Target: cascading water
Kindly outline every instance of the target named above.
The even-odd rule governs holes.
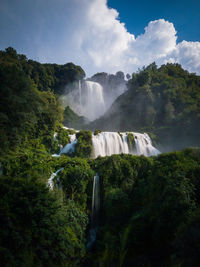
[[[77,89],[72,91],[66,95],[62,96],[62,101],[64,106],[70,106],[74,112],[78,114],[87,118],[92,121],[98,118],[105,113],[106,109],[106,106],[104,98],[104,90],[102,86],[99,83],[90,81],[79,81]]]
[[[105,85],[105,89],[100,83],[86,80],[79,81],[78,86],[67,94],[62,96],[61,99],[64,106],[69,106],[76,113],[81,116],[83,116],[92,121],[99,118],[101,116],[106,112],[118,96],[125,92],[127,88],[125,84],[120,84],[113,89],[111,85]]]
[[[94,158],[98,157],[99,156],[109,156],[113,154],[120,154],[122,153],[127,154],[144,155],[146,156],[157,155],[160,153],[156,148],[152,146],[152,143],[150,138],[147,133],[142,134],[132,132],[128,133],[106,132],[102,132],[97,135],[93,135],[92,139],[93,149],[93,154]],[[132,150],[128,143],[128,134],[130,134],[134,137],[135,149],[136,150]]]
[[[66,145],[60,152],[59,155],[64,154],[70,154],[74,152],[75,150],[75,146],[77,143],[76,134],[72,134],[74,135],[69,135],[70,139],[71,142]]]
[[[119,134],[116,132],[102,132],[100,133],[92,136],[92,140],[94,157],[95,158],[98,156],[109,156],[113,154],[117,154],[124,153],[128,154],[129,153],[129,149],[127,140],[127,136],[124,134]]]
[[[81,106],[80,111],[81,109],[81,114],[91,120],[93,120],[101,116],[106,110],[105,105],[103,88],[99,83],[90,81],[86,81],[80,86],[79,90],[79,94]]]
[[[140,133],[130,132],[126,133],[110,132],[101,132],[96,135],[92,134],[93,156],[92,154],[93,158],[100,156],[109,156],[113,154],[122,154],[120,153],[129,154],[149,156],[155,156],[161,153],[160,152],[160,151],[155,148],[152,144],[151,140],[148,134],[146,133],[142,134]],[[71,143],[67,144],[61,151],[60,154],[74,152],[77,141],[75,135],[71,135]],[[128,135],[132,135],[134,140],[134,147],[129,145],[128,139]]]
[[[52,173],[52,174],[48,180],[47,183],[47,185],[52,191],[54,186],[53,180],[55,176],[56,177],[60,171],[62,171],[64,168],[63,167],[61,168],[54,173]]]
[[[137,133],[138,134],[134,133],[133,132],[136,147],[137,155],[154,156],[160,154],[160,151],[156,149],[156,148],[152,146],[152,143],[150,138],[148,134],[144,133],[145,134]]]
[[[93,183],[93,187],[92,204],[92,218],[91,222],[92,224],[92,228],[94,228],[98,227],[98,219],[100,204],[100,198],[99,181],[99,177],[97,173],[94,177]]]
[[[98,228],[99,218],[100,200],[100,186],[99,177],[97,173],[94,177],[93,184],[92,204],[92,209],[91,224],[91,228],[89,232],[89,239],[87,244],[87,248],[90,248],[95,241],[96,239],[96,235]]]

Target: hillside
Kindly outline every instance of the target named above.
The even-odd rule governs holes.
[[[0,231],[0,267],[42,266],[59,267],[100,266],[199,266],[200,250],[199,244],[200,227],[200,148],[190,148],[177,152],[158,154],[147,135],[128,133],[104,133],[97,129],[93,134],[88,130],[77,131],[63,127],[62,121],[75,127],[82,127],[86,119],[82,116],[78,116],[68,107],[63,109],[59,100],[60,95],[67,90],[73,90],[84,76],[84,72],[80,67],[70,63],[64,65],[42,64],[28,59],[23,55],[19,55],[12,47],[0,52],[0,90],[1,94],[0,111]],[[199,76],[185,72],[179,65],[168,65],[158,68],[153,64],[135,75],[128,81],[128,90],[118,98],[104,117],[92,124],[105,129],[113,129],[147,130],[157,135],[163,143],[168,142],[174,135],[191,138],[190,142],[198,143],[199,124]],[[97,145],[113,153],[94,157],[94,138]],[[59,153],[62,147],[72,146],[74,141],[75,147],[71,154]],[[146,153],[135,153],[139,144],[146,148]],[[127,144],[128,152],[122,149],[123,144]],[[171,136],[166,137],[171,130]]]
[[[128,89],[125,93],[118,97],[109,110],[99,119],[91,123],[88,127],[91,129],[97,129],[119,131],[146,131],[152,133],[157,136],[157,140],[166,150],[178,149],[189,146],[196,146],[200,145],[199,134],[200,136],[200,77],[187,71],[183,70],[181,66],[177,64],[170,64],[164,65],[159,68],[154,63],[136,73],[133,73],[132,77],[128,82]]]
[[[54,142],[53,135],[59,123],[62,122],[63,112],[62,108],[58,100],[58,96],[70,88],[76,85],[78,80],[83,78],[85,74],[82,68],[71,63],[63,65],[51,64],[42,64],[32,60],[28,60],[25,55],[18,54],[13,48],[9,47],[4,51],[0,51],[0,92],[1,96],[0,105],[0,121],[1,125],[0,130],[0,149],[1,153],[5,153],[10,150],[14,151],[17,147],[21,147],[31,143],[30,140],[35,144],[39,143],[43,144],[50,149]]]

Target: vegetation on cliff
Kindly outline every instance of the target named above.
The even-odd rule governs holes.
[[[129,131],[145,131],[154,133],[158,137],[158,141],[170,150],[183,148],[183,147],[200,145],[199,137],[200,133],[200,77],[183,69],[179,64],[167,64],[157,68],[156,63],[152,64],[133,74],[131,79],[128,82],[128,90],[117,99],[103,117],[91,123],[88,128],[95,129]]]
[[[63,112],[57,97],[65,88],[65,84],[74,84],[84,76],[84,71],[79,67],[71,63],[63,65],[49,64],[41,64],[16,53],[14,49],[10,48],[0,52],[0,88],[1,92],[0,119],[0,225],[0,266],[179,266],[198,266],[200,259],[200,249],[199,245],[200,231],[200,149],[188,149],[178,152],[162,154],[156,157],[133,156],[124,154],[92,159],[92,134],[89,130],[76,133],[77,143],[73,157],[66,156],[52,157],[51,153],[59,153],[59,145],[64,146],[69,140],[69,134],[75,134],[74,130],[67,130],[62,128]],[[132,76],[128,83],[129,90],[118,99],[107,114],[108,118],[97,121],[103,128],[115,127],[119,130],[126,128],[133,130],[146,129],[153,132],[166,143],[171,141],[172,135],[176,138],[180,137],[179,144],[183,141],[186,135],[191,144],[198,144],[199,124],[200,78],[183,70],[179,65],[169,64],[157,68],[154,63]],[[90,250],[86,250],[87,237],[90,227],[93,178],[96,172],[100,178],[100,218],[96,241]],[[79,123],[75,114],[69,108],[64,111],[64,119]],[[127,138],[130,147],[134,150],[135,144],[133,136],[129,133]],[[47,185],[51,176],[54,185],[52,189]]]

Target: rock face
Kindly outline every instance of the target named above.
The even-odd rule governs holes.
[[[108,74],[104,72],[93,75],[89,80],[92,81],[97,82],[104,88],[104,92],[106,109],[107,110],[119,95],[123,94],[127,89],[124,74],[124,73],[120,71],[115,74]]]
[[[79,81],[77,88],[73,90],[66,95],[62,97],[62,99],[64,106],[70,106],[70,108],[80,116],[83,116],[87,118],[91,121],[97,119],[103,115],[107,111],[118,96],[122,94],[126,91],[126,82],[124,78],[124,74],[121,72],[117,72],[116,75],[111,75],[104,73],[100,73],[96,74],[89,79],[85,80]]]

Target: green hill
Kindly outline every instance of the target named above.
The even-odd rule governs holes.
[[[19,55],[12,47],[0,52],[0,191],[0,266],[6,267],[37,266],[61,267],[66,266],[88,266],[199,266],[200,258],[200,149],[189,148],[178,152],[166,153],[156,156],[148,157],[123,154],[92,159],[92,132],[83,130],[78,132],[62,129],[63,116],[64,122],[79,127],[85,119],[76,115],[68,106],[64,111],[58,101],[60,94],[77,86],[77,81],[85,76],[84,72],[80,67],[70,63],[64,65],[42,64],[28,59],[23,55]],[[118,98],[104,117],[92,123],[90,127],[113,130],[144,130],[155,134],[156,140],[166,144],[177,141],[176,146],[197,145],[199,136],[199,125],[200,77],[183,70],[179,65],[165,65],[159,68],[153,64],[135,74],[128,82],[128,91]],[[77,142],[75,151],[71,156],[63,155],[56,157],[51,153],[58,153],[60,148],[70,141],[69,134],[76,134]],[[96,215],[96,240],[89,250],[87,244],[93,224],[92,215],[93,211]],[[98,210],[94,204],[95,187],[99,188]],[[94,183],[94,177],[98,175],[100,183]],[[102,132],[98,129],[95,134]]]
[[[31,142],[36,144],[38,142],[46,145],[47,149],[51,147],[53,140],[53,135],[58,125],[62,120],[63,111],[58,99],[59,94],[77,85],[77,81],[85,76],[85,74],[82,68],[71,63],[63,65],[49,64],[43,64],[27,59],[25,55],[18,54],[13,48],[9,47],[4,51],[0,51],[0,130],[0,150],[2,154],[11,150],[15,150],[17,147],[24,146]]]
[[[177,64],[172,64],[162,65],[159,69],[154,63],[136,73],[133,73],[132,77],[128,82],[128,89],[125,93],[118,97],[106,114],[99,119],[93,122],[89,126],[90,129],[97,129],[117,131],[125,131],[129,130],[136,131],[146,131],[152,133],[157,136],[157,142],[161,143],[167,149],[179,149],[188,146],[195,146],[200,144],[200,77],[192,73],[189,73]]]

